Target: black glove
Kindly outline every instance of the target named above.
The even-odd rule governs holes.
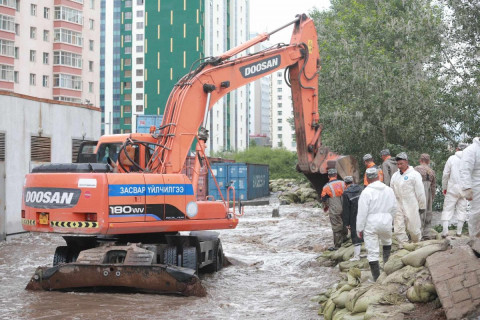
[[[422,215],[425,213],[426,209],[419,209],[419,214]]]

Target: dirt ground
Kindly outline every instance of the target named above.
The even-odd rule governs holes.
[[[445,320],[447,319],[444,311],[442,307],[438,308],[437,302],[431,302],[426,304],[420,303],[422,304],[415,304],[415,310],[409,314],[405,315],[404,320]]]

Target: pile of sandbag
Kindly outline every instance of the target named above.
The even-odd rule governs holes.
[[[313,202],[317,201],[318,196],[316,191],[313,188],[312,189],[309,182],[301,183],[292,179],[279,179],[275,180],[271,180],[269,185],[271,192],[280,192],[278,198],[281,200],[282,204],[301,203]]]
[[[348,243],[338,250],[324,253],[319,259],[326,266],[328,261],[338,263],[340,270],[346,272],[344,278],[331,288],[314,298],[320,305],[319,313],[327,320],[377,319],[403,319],[404,314],[412,311],[415,307],[413,303],[427,303],[435,300],[439,303],[429,270],[424,265],[427,257],[435,252],[447,250],[449,246],[449,240],[430,240],[412,244],[404,245],[404,249],[398,250],[395,243],[391,248],[395,250],[383,267],[383,271],[375,283],[372,280],[368,262],[366,258],[356,261],[347,261],[353,254],[353,246]]]

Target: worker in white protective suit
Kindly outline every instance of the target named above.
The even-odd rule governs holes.
[[[379,263],[379,241],[383,247],[383,263],[387,262],[391,252],[392,236],[392,224],[397,208],[395,196],[392,189],[379,180],[378,170],[375,168],[368,168],[365,173],[369,183],[360,196],[358,206],[358,211],[356,227],[357,231],[357,236],[364,239],[367,252],[367,256],[374,281],[376,281],[380,274]]]
[[[422,236],[420,215],[425,214],[426,204],[426,200],[424,188],[421,175],[411,166],[409,166],[407,153],[401,152],[396,157],[398,170],[392,177],[390,185],[395,193],[397,204],[397,212],[395,216],[394,227],[394,233],[399,243],[400,248],[408,240],[407,231],[412,241],[419,242]]]
[[[459,143],[456,149],[456,153],[454,155],[450,156],[445,165],[442,177],[442,189],[445,196],[443,205],[443,209],[441,217],[443,230],[441,236],[445,238],[448,234],[448,230],[449,222],[455,214],[457,221],[457,231],[456,229],[457,237],[461,235],[464,223],[466,219],[467,200],[463,197],[462,190],[460,183],[460,168],[463,151],[469,144],[464,143]]]
[[[471,207],[469,218],[469,233],[471,237],[480,237],[480,137],[473,138],[473,143],[463,151],[460,169],[460,182],[465,198],[470,201]]]

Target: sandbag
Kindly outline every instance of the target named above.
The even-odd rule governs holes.
[[[391,283],[387,285],[377,286],[373,286],[359,298],[355,303],[353,309],[353,313],[365,312],[369,305],[379,303],[385,296],[393,293],[397,293],[401,287],[401,284]]]
[[[358,313],[354,314],[350,313],[347,313],[343,315],[343,320],[363,320],[365,315],[365,313]]]
[[[398,305],[392,306],[394,305],[377,305],[379,304],[370,305],[365,313],[364,319],[367,320],[374,319],[397,320],[395,319],[404,320],[404,313],[412,312],[415,308],[414,304],[408,303],[403,303],[405,304]]]
[[[344,261],[339,263],[339,267],[340,271],[345,272],[352,268],[365,269],[369,269],[369,265],[368,260],[364,258],[357,261]]]
[[[412,285],[415,279],[415,274],[421,271],[425,267],[414,268],[416,267],[409,266],[405,266],[405,267],[394,272],[386,277],[381,283],[382,285],[386,285],[392,283],[400,284],[408,286]]]
[[[357,268],[353,267],[349,269],[347,273],[347,282],[350,286],[354,287],[359,285],[361,277],[361,270]]]
[[[424,247],[427,246],[435,244],[442,244],[449,243],[449,241],[445,239],[439,239],[441,240],[435,239],[433,240],[422,241],[415,243],[404,243],[403,245],[404,249],[411,251],[414,251]]]
[[[326,303],[323,310],[324,319],[327,320],[332,320],[333,316],[333,313],[336,307],[336,306],[330,298]]]
[[[345,308],[345,305],[348,298],[348,291],[346,291],[339,293],[339,294],[332,298],[332,300],[335,304],[337,308]]]
[[[344,319],[344,315],[348,313],[349,313],[347,309],[339,309],[337,308],[333,316],[332,320],[340,320]]]
[[[402,262],[406,265],[417,267],[423,266],[425,264],[427,257],[436,252],[445,250],[448,248],[448,244],[445,242],[441,244],[434,244],[423,247],[416,250],[408,254],[401,258]]]
[[[352,246],[350,246],[346,249],[344,255],[343,253],[342,259],[343,261],[347,261],[351,258],[353,257],[354,253],[354,246],[350,245]]]
[[[348,249],[351,246],[347,247],[342,246],[332,254],[331,259],[338,261],[338,262],[343,261],[343,256]]]
[[[347,299],[347,301],[345,305],[347,309],[351,312],[353,312],[355,303],[364,293],[368,291],[371,286],[366,285],[364,286],[355,288],[348,292]]]
[[[436,299],[437,297],[436,289],[432,281],[431,274],[426,267],[422,272],[418,273],[414,282],[413,286],[408,289],[406,294],[409,301],[414,302],[419,302],[424,303],[432,301]]]
[[[322,294],[312,297],[310,301],[313,302],[320,304],[321,304],[327,301],[328,299],[328,297],[323,294]]]
[[[345,292],[347,292],[354,288],[356,286],[351,286],[351,285],[347,283],[348,284],[343,285],[339,290],[337,290],[338,293]]]
[[[401,260],[401,258],[409,253],[409,251],[404,249],[396,252],[392,255],[391,255],[389,259],[384,265],[384,270],[387,275],[388,275],[404,267],[405,265]]]

